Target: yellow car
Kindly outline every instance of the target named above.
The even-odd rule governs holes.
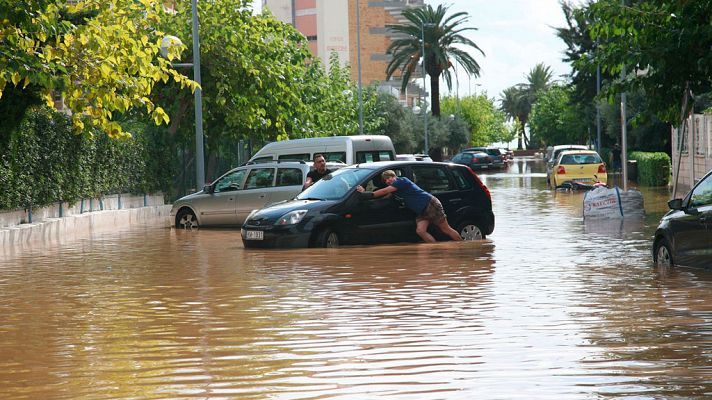
[[[607,179],[606,166],[597,152],[589,150],[571,150],[562,152],[554,163],[551,182],[554,188],[560,187],[567,182],[571,183],[587,185],[592,185],[596,183],[607,184]]]

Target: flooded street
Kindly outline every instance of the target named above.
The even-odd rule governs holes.
[[[483,242],[454,242],[279,251],[244,250],[237,230],[176,231],[148,224],[123,231],[41,247],[5,249],[0,261],[0,399],[375,399],[501,399],[700,398],[712,396],[712,272],[680,269],[661,274],[652,265],[650,240],[670,194],[664,189],[644,189],[647,217],[643,222],[583,224],[581,194],[548,191],[543,161],[519,159],[506,171],[481,174],[492,193],[496,224],[494,233]]]

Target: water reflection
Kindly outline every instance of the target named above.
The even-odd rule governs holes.
[[[668,197],[665,189],[643,189],[648,214],[644,220],[594,224],[581,218],[582,194],[547,190],[542,161],[519,161],[503,171],[481,173],[493,193],[497,227],[488,240],[475,243],[410,244],[282,251],[244,250],[235,230],[176,231],[148,225],[93,238],[3,252],[0,267],[0,398],[100,399],[105,398],[334,398],[353,399],[376,398],[450,399],[493,398],[701,398],[712,392],[710,369],[712,353],[710,299],[712,275],[704,271],[657,271],[651,267],[650,238]]]

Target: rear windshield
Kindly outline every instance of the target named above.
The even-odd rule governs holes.
[[[596,154],[569,154],[561,157],[561,161],[560,164],[565,165],[572,165],[593,164],[597,164],[602,163],[601,158]]]

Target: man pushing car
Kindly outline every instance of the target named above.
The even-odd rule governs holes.
[[[356,190],[361,193],[368,193],[374,198],[382,197],[395,193],[404,200],[406,207],[415,212],[416,216],[416,233],[426,242],[432,243],[436,241],[432,235],[428,233],[427,228],[431,223],[438,227],[441,231],[455,241],[461,241],[462,239],[458,233],[448,224],[443,207],[439,200],[434,196],[420,188],[406,177],[397,177],[393,170],[386,170],[381,174],[382,180],[389,186],[370,192],[366,192],[362,186],[357,186]]]

